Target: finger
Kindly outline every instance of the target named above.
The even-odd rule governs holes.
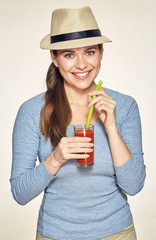
[[[106,99],[102,99],[95,104],[95,108],[97,108],[102,105],[104,104],[105,105],[112,109],[115,109],[116,105],[114,102],[110,101],[109,101]]]
[[[102,90],[95,90],[87,94],[90,96],[92,96],[96,95],[96,96],[98,95],[102,95],[106,96],[111,99],[113,98],[109,96],[109,93],[108,95],[104,89],[100,89]]]
[[[89,153],[93,152],[93,148],[68,148],[67,151],[69,153],[74,153],[72,154],[77,153]]]
[[[68,157],[68,159],[85,159],[89,157],[91,155],[87,154],[69,154]]]
[[[103,96],[99,96],[91,100],[89,104],[88,103],[88,107],[90,107],[98,102],[100,102],[102,100],[114,105],[117,103],[111,98],[111,99],[107,97]]]
[[[84,142],[90,142],[91,140],[91,138],[87,137],[81,137],[76,136],[72,137],[64,137],[61,139],[61,143],[65,144],[68,143]]]
[[[85,147],[92,147],[95,145],[92,143],[88,143],[78,142],[72,143],[74,142],[68,144],[69,149],[70,148],[77,147],[77,148],[82,147],[84,148]]]
[[[109,107],[109,106],[105,104],[101,104],[100,106],[94,108],[99,112],[104,111],[107,113],[110,113],[114,111],[114,109]]]
[[[74,158],[79,159],[85,159],[89,157],[89,155],[87,154],[76,154],[76,157]]]

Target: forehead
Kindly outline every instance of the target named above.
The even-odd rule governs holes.
[[[68,49],[56,50],[61,53],[64,52],[78,52],[85,51],[91,49],[98,49],[98,45],[94,45],[90,46],[76,48],[70,48]]]

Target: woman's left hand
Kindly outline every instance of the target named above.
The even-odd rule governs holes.
[[[94,103],[94,108],[97,112],[99,116],[99,117],[104,125],[106,132],[109,133],[109,131],[116,129],[117,129],[116,118],[116,103],[113,98],[108,95],[104,89],[99,89],[101,90],[96,90],[91,92],[87,95],[92,96],[96,95],[96,98],[92,99],[89,104],[88,107],[90,108]]]

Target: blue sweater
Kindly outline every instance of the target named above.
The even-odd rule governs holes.
[[[25,102],[20,108],[15,122],[13,134],[13,158],[11,180],[11,187],[13,196],[18,203],[22,205],[27,203],[44,191],[44,195],[39,214],[38,223],[38,230],[43,236],[61,240],[95,240],[106,237],[119,232],[128,226],[132,221],[132,216],[127,199],[127,195],[134,195],[141,190],[144,184],[145,176],[145,167],[143,159],[141,127],[139,112],[137,104],[133,98],[115,91],[105,89],[108,94],[113,97],[117,104],[116,112],[118,131],[132,154],[130,159],[124,165],[117,167],[113,165],[112,159],[107,136],[103,125],[100,120],[94,123],[94,163],[93,167],[83,168],[78,167],[75,159],[70,160],[61,167],[56,175],[52,176],[46,168],[43,161],[51,152],[51,144],[49,139],[46,143],[39,129],[40,112],[44,102],[44,93],[41,94]],[[73,125],[71,123],[67,129],[67,136],[74,136]],[[40,163],[36,166],[37,155]]]

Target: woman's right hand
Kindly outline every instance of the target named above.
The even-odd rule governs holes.
[[[84,137],[63,137],[60,141],[56,148],[44,161],[46,167],[51,174],[54,175],[56,174],[60,167],[70,159],[78,159],[87,158],[90,156],[86,153],[91,153],[93,150],[93,143],[90,143],[91,139],[92,138]]]

